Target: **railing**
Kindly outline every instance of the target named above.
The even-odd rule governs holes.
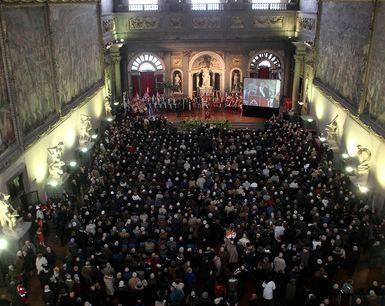
[[[158,4],[129,4],[128,6],[128,10],[131,11],[153,11],[158,10]]]
[[[287,3],[252,3],[252,9],[255,10],[286,10],[287,8]]]
[[[214,10],[223,10],[224,8],[223,3],[192,3],[191,6],[191,10],[197,11]]]

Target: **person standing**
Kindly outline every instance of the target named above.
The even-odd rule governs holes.
[[[273,299],[274,291],[276,288],[274,281],[270,280],[271,281],[266,281],[262,283],[263,291],[263,297],[264,305],[268,305],[269,306],[273,305]]]

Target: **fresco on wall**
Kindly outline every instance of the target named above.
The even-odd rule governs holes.
[[[3,66],[1,61],[0,66],[0,110],[3,106],[7,106],[8,102],[7,96],[7,92],[5,79]],[[0,60],[2,57],[2,51],[0,48]]]
[[[376,23],[374,27],[374,31],[372,43],[372,52],[370,62],[367,97],[367,102],[369,105],[369,111],[370,117],[380,125],[385,126],[385,81],[384,77],[385,73],[385,52],[384,48],[385,44],[385,37],[383,31],[385,28],[385,18],[376,18]],[[385,2],[378,2],[378,16],[385,16]]]
[[[11,116],[10,109],[4,107],[0,109],[0,153],[2,152],[13,143],[15,142],[15,135],[12,121]]]
[[[371,18],[371,12],[372,4],[369,2],[323,2],[322,10],[318,51],[317,68],[316,77],[321,80],[324,84],[333,89],[341,96],[347,100],[354,108],[358,108],[359,101],[361,92],[363,88],[363,77],[365,68],[368,41]]]
[[[69,102],[95,83],[102,78],[102,71],[100,47],[98,32],[97,13],[95,4],[68,5],[53,5],[51,8],[51,20],[53,32],[54,51],[56,63],[59,93],[59,98],[62,105]]]
[[[55,108],[53,96],[54,90],[52,82],[52,71],[51,73],[48,47],[48,39],[44,22],[44,12],[42,7],[29,7],[27,8],[3,8],[6,27],[6,31],[10,53],[10,60],[15,89],[14,100],[17,109],[22,130],[27,133],[43,123],[47,117],[55,111]]]

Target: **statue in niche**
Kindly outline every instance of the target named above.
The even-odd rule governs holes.
[[[232,91],[236,91],[236,92],[240,91],[240,77],[239,72],[238,70],[234,70],[233,74]]]
[[[327,124],[325,128],[326,138],[329,142],[331,140],[337,142],[338,132],[338,125],[337,121],[338,115],[336,115],[334,119],[328,124]]]
[[[175,88],[175,92],[182,92],[182,80],[180,72],[176,71],[178,72],[174,72],[174,76],[173,80]]]
[[[80,130],[79,143],[80,147],[86,147],[92,141],[91,136],[92,126],[91,121],[91,117],[87,115],[81,114],[80,121],[81,125]]]
[[[364,173],[369,171],[369,163],[371,159],[371,151],[368,149],[360,145],[357,145],[357,154],[359,162],[358,166],[357,167],[357,172],[360,173]]]
[[[3,229],[7,229],[11,231],[15,230],[17,224],[17,220],[19,216],[17,212],[11,205],[9,201],[10,196],[0,192],[0,224]]]
[[[112,110],[110,102],[110,95],[109,95],[105,97],[104,100],[105,115],[108,117],[111,117],[112,115]]]
[[[64,151],[64,144],[63,142],[59,142],[57,146],[53,147],[47,149],[49,154],[48,163],[49,176],[52,178],[57,180],[61,178],[65,171],[62,169],[66,163],[62,161],[62,159]]]

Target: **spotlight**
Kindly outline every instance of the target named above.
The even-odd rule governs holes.
[[[68,164],[72,167],[76,167],[77,163],[76,161],[72,161]]]
[[[94,134],[90,137],[93,139],[97,139],[98,135],[96,134]]]
[[[302,101],[298,101],[298,103],[300,106],[304,105],[304,102]]]
[[[359,190],[360,192],[365,194],[366,193],[370,190],[369,189],[367,186],[362,185],[358,185]]]
[[[85,147],[83,147],[82,149],[81,147],[81,152],[85,153],[89,150]]]
[[[308,122],[312,122],[315,121],[311,118],[308,118],[307,120]]]
[[[326,140],[326,138],[322,136],[320,137],[319,138],[319,139],[321,142],[325,142]]]
[[[354,168],[350,166],[348,166],[345,168],[346,172],[351,173],[354,171]]]
[[[57,187],[58,186],[58,182],[53,180],[48,183],[48,184],[53,187]]]
[[[106,120],[109,122],[112,122],[114,120],[110,117],[109,116]]]
[[[116,106],[119,105],[119,102],[114,102],[115,107]]]
[[[289,36],[288,39],[291,39],[293,37]]]
[[[0,238],[0,251],[7,249],[8,245],[8,241],[4,238]]]
[[[343,159],[345,159],[349,158],[349,154],[345,153],[344,153],[341,155]]]
[[[120,39],[120,42],[123,43],[124,41],[124,39]]]

